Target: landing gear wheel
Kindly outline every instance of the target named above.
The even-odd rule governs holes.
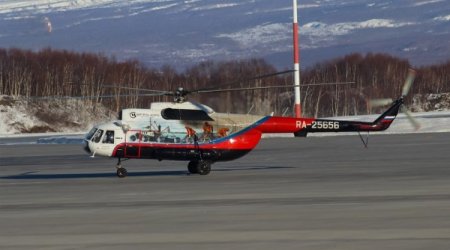
[[[128,174],[126,169],[121,167],[119,168],[117,168],[117,172],[116,172],[118,177],[121,178],[123,178],[127,176],[127,174]]]
[[[197,167],[198,173],[201,175],[208,175],[210,173],[211,169],[211,162],[207,161],[202,161],[204,160],[200,161],[199,160]]]
[[[193,174],[197,174],[199,173],[198,168],[198,161],[190,161],[188,165],[188,169],[189,173]]]

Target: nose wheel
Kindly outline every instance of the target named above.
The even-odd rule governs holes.
[[[207,175],[210,173],[211,169],[211,163],[210,161],[198,160],[200,161],[194,160],[196,161],[190,161],[188,165],[188,169],[189,173],[194,174]]]

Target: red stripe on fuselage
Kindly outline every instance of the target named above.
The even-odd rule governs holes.
[[[311,125],[314,120],[316,119],[312,118],[302,118],[282,117],[270,117],[268,120],[258,126],[257,129],[261,131],[261,133],[292,133],[297,132]]]
[[[117,151],[119,148],[123,148],[127,145],[140,147],[153,148],[162,148],[185,149],[197,149],[208,150],[212,149],[223,150],[252,150],[259,142],[261,138],[261,132],[255,127],[250,129],[244,133],[236,133],[235,135],[231,135],[227,138],[219,139],[218,142],[204,143],[200,141],[197,145],[193,143],[144,143],[140,142],[134,143],[122,143],[117,145],[114,150],[113,156],[116,156]]]

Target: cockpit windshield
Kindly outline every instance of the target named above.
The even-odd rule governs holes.
[[[95,127],[91,129],[87,134],[85,138],[87,140],[91,140],[91,139],[97,130],[97,127],[96,129]]]

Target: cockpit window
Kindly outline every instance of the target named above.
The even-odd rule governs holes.
[[[99,129],[95,132],[95,133],[92,139],[92,141],[97,143],[100,142],[101,138],[103,134],[103,130]]]
[[[102,142],[108,144],[114,144],[114,131],[111,131],[110,130],[106,131],[106,132]]]
[[[90,140],[93,136],[97,130],[98,129],[94,127],[94,128],[91,129],[88,133],[85,138],[88,140]]]

